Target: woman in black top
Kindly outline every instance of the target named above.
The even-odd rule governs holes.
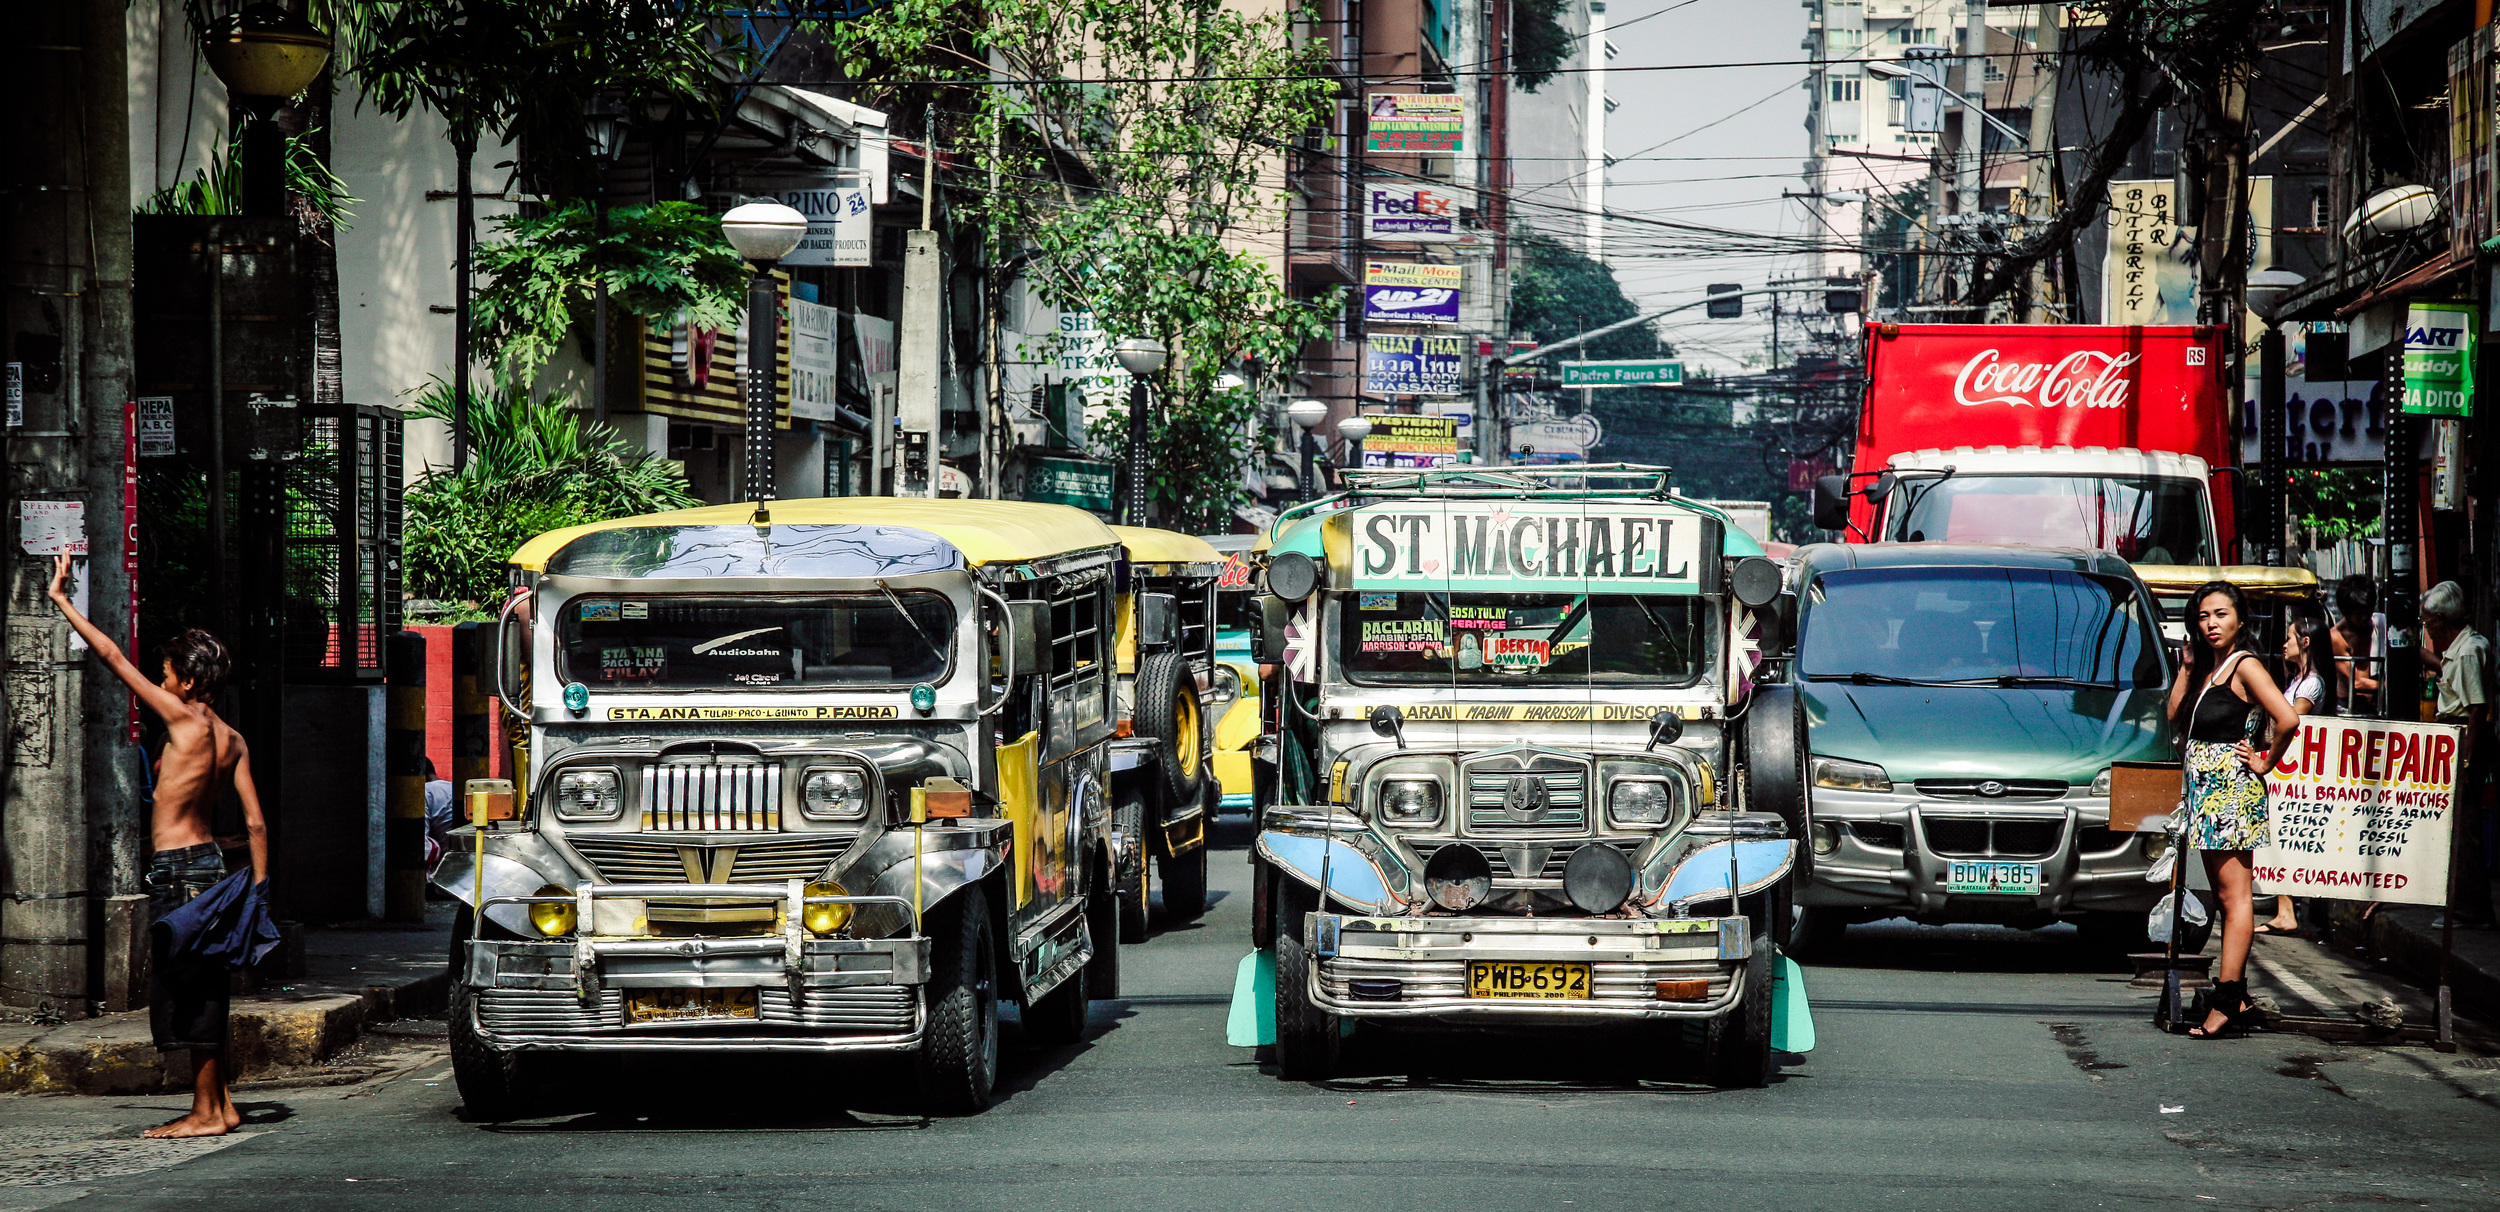
[[[2264,778],[2297,734],[2298,718],[2261,662],[2254,659],[2243,594],[2225,581],[2201,586],[2192,599],[2188,653],[2170,693],[2169,716],[2187,732],[2184,772],[2189,844],[2200,851],[2224,914],[2221,951],[2208,1019],[2188,1034],[2203,1039],[2238,1033],[2254,1011],[2246,995],[2245,964],[2254,929],[2250,851],[2268,841]],[[2260,709],[2273,725],[2274,739],[2268,752],[2257,751]]]

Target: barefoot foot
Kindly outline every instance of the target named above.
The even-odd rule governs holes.
[[[141,1133],[146,1138],[181,1138],[224,1135],[237,1126],[212,1112],[204,1116],[198,1113],[182,1117]]]

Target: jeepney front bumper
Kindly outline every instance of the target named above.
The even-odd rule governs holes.
[[[1756,944],[1748,918],[1634,919],[1476,917],[1365,917],[1313,912],[1306,920],[1304,937],[1313,941],[1308,996],[1316,1007],[1347,1018],[1557,1024],[1611,1020],[1709,1019],[1728,1012],[1743,997],[1746,962]],[[1545,998],[1471,995],[1471,966],[1518,965],[1511,973],[1533,973],[1533,965],[1586,965],[1587,996]]]
[[[906,1051],[917,1047],[926,1028],[920,986],[926,982],[931,943],[916,931],[883,939],[817,938],[801,928],[805,904],[892,905],[909,917],[909,902],[894,896],[808,896],[801,881],[782,885],[590,884],[564,896],[490,897],[487,904],[573,904],[582,930],[570,937],[540,940],[468,939],[465,984],[474,990],[474,1026],[483,1042],[503,1050],[776,1052]],[[604,937],[591,932],[601,901],[774,901],[780,934],[754,937]],[[686,1000],[653,996],[653,991],[732,991],[720,1000],[740,1010],[709,1017],[643,1013],[650,1003]]]

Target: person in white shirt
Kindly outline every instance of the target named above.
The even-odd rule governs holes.
[[[2486,764],[2480,760],[2484,733],[2491,719],[2487,641],[2468,625],[2469,610],[2465,592],[2456,581],[2442,581],[2423,596],[2420,607],[2425,664],[2438,669],[2434,712],[2438,721],[2463,726],[2463,766],[2454,816],[2454,910],[2459,926],[2488,927],[2494,924],[2483,825],[2481,786]]]
[[[2329,693],[2325,677],[2326,667],[2333,662],[2332,632],[2322,613],[2314,606],[2294,611],[2288,618],[2282,652],[2287,677],[2285,695],[2296,715],[2335,714],[2335,696]],[[2255,926],[2254,933],[2306,938],[2312,935],[2301,926],[2295,899],[2287,895],[2276,895],[2273,917]]]

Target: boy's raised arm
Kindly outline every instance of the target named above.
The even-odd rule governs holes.
[[[71,572],[71,555],[56,554],[55,570],[47,592],[49,598],[100,659],[154,711],[169,718],[184,709],[181,700],[149,679],[134,666],[116,643],[77,610],[65,589],[65,583]]]

